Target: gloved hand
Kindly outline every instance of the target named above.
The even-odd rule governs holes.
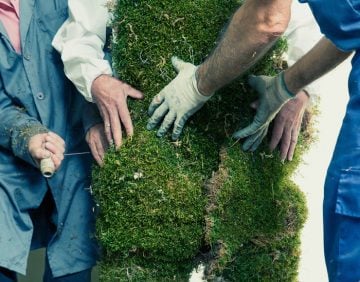
[[[250,76],[249,81],[250,86],[256,90],[259,94],[259,105],[253,122],[246,128],[238,130],[233,134],[233,138],[238,139],[248,137],[243,146],[243,150],[255,151],[267,133],[269,124],[275,117],[285,103],[294,96],[287,88],[284,81],[284,72],[275,77],[261,76]]]
[[[211,97],[202,95],[198,89],[195,74],[197,67],[190,63],[185,62],[176,57],[172,57],[172,63],[178,74],[166,87],[162,89],[160,93],[156,95],[149,106],[148,113],[151,116],[148,122],[147,127],[148,130],[152,130],[163,118],[163,121],[157,133],[157,137],[162,137],[174,123],[172,139],[177,141],[188,118],[201,108]]]

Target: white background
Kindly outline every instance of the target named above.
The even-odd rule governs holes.
[[[305,155],[303,164],[299,168],[294,180],[306,194],[309,212],[309,216],[302,233],[302,252],[301,263],[299,273],[299,280],[302,282],[317,282],[328,281],[327,279],[323,253],[322,226],[322,210],[323,188],[327,167],[330,161],[337,137],[345,111],[346,104],[348,99],[347,80],[350,69],[350,60],[348,60],[335,70],[324,77],[319,82],[319,91],[321,94],[320,113],[316,127],[319,131],[318,136],[318,140],[311,148],[309,152]]]

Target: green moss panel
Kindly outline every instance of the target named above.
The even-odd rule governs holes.
[[[153,97],[176,76],[169,59],[174,55],[196,64],[201,63],[209,54],[216,44],[220,32],[241,2],[231,0],[167,0],[129,1],[119,0],[114,12],[116,36],[112,48],[113,59],[119,77],[145,93],[145,99],[139,102],[130,101],[129,105],[135,128],[134,138],[126,140],[120,150],[111,149],[107,154],[104,167],[93,169],[93,190],[100,210],[97,222],[97,235],[102,247],[103,258],[100,264],[100,281],[188,281],[190,271],[201,262],[206,266],[206,274],[209,281],[222,277],[228,281],[291,281],[296,279],[299,256],[299,233],[306,216],[305,200],[298,188],[290,179],[300,160],[301,153],[308,145],[303,141],[299,144],[294,162],[282,164],[277,155],[268,153],[266,142],[255,154],[241,151],[241,145],[230,138],[234,130],[251,122],[254,113],[248,105],[257,97],[245,82],[246,76],[221,91],[196,114],[189,121],[179,141],[172,142],[169,135],[162,139],[156,137],[156,131],[146,131],[147,109]],[[287,44],[280,40],[276,46],[251,72],[257,73],[276,74],[282,66],[280,56]]]

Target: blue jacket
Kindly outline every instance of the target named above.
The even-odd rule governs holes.
[[[17,54],[11,44],[4,28],[0,22],[0,266],[24,274],[30,248],[46,246],[52,272],[55,277],[84,270],[94,265],[97,254],[97,247],[94,237],[94,209],[90,191],[90,172],[92,161],[91,155],[73,156],[65,157],[61,167],[49,181],[43,177],[34,163],[27,149],[28,140],[35,133],[53,131],[65,140],[67,153],[90,151],[84,140],[86,130],[100,121],[93,104],[87,103],[76,91],[72,84],[65,78],[60,57],[52,47],[51,42],[57,30],[67,18],[67,0],[21,0],[20,5],[20,23],[22,54]],[[48,191],[53,195],[56,211],[50,215],[34,211],[39,207]],[[47,224],[41,224],[49,221],[55,226],[55,234]]]
[[[329,281],[360,281],[360,275],[360,149],[360,32],[360,0],[300,0],[309,4],[318,23],[324,35],[332,41],[339,49],[349,51],[356,51],[352,61],[352,68],[349,79],[349,100],[341,129],[333,156],[328,171],[324,195],[324,245]],[[337,97],[328,97],[335,99]]]

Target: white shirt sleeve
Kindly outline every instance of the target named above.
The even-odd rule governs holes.
[[[78,90],[88,101],[92,102],[91,86],[93,82],[99,75],[104,74],[112,75],[112,70],[109,62],[104,59],[104,54],[103,50],[106,39],[106,27],[109,20],[109,13],[106,4],[107,0],[68,0],[69,14],[69,18],[66,20],[57,33],[52,43],[54,48],[60,53],[64,66],[65,74],[74,84]]]
[[[306,4],[301,4],[297,1],[293,1],[292,6],[291,15],[291,19],[288,27],[284,35],[287,40],[288,48],[285,54],[285,58],[284,58],[287,62],[289,67],[293,65],[296,62],[311,49],[323,37],[317,24],[308,5]],[[312,99],[319,96],[319,89],[316,82],[315,82],[305,87],[305,89]]]

